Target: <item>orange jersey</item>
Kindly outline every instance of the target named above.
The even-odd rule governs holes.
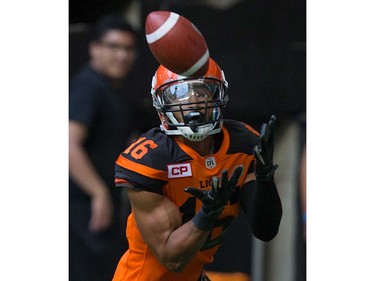
[[[180,210],[183,224],[192,219],[202,206],[201,201],[190,194],[185,192],[183,188],[192,187],[207,190],[211,188],[211,180],[213,176],[221,177],[221,173],[224,169],[228,169],[228,177],[232,174],[234,167],[238,165],[243,165],[244,169],[233,194],[220,216],[205,243],[198,252],[181,272],[175,273],[168,270],[165,266],[161,264],[142,238],[132,213],[128,218],[128,223],[126,233],[129,244],[129,250],[124,254],[119,263],[114,276],[114,281],[126,280],[137,281],[167,281],[172,280],[197,281],[203,269],[204,265],[213,261],[213,256],[219,246],[229,224],[239,213],[239,192],[248,173],[252,172],[253,148],[258,141],[259,134],[251,127],[241,122],[225,119],[222,130],[222,142],[218,151],[214,154],[203,157],[193,150],[173,137],[167,136],[158,129],[153,129],[144,134],[130,145],[118,158],[116,162],[115,175],[116,186],[120,187],[129,181],[135,188],[160,194],[170,199]]]

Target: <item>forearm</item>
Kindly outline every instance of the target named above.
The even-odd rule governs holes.
[[[130,188],[126,190],[132,206],[132,209],[135,220],[144,240],[153,251],[158,260],[171,271],[181,271],[191,259],[200,249],[205,242],[210,232],[200,230],[190,221],[183,224],[180,211],[175,204],[165,197],[155,193],[143,191],[138,191]]]
[[[260,181],[256,180],[251,201],[250,216],[251,228],[254,235],[259,239],[266,241],[270,241],[277,235],[282,215],[282,207],[280,198],[273,178],[269,181]]]
[[[105,184],[95,169],[90,160],[87,154],[83,148],[78,145],[70,145],[69,150],[69,172],[71,177],[77,184],[79,188],[91,197],[95,195],[108,192]]]
[[[168,238],[164,246],[164,253],[163,262],[166,266],[169,269],[176,272],[181,271],[188,263],[191,259],[200,249],[206,240],[210,232],[211,231],[204,231],[197,228],[191,220],[173,231]]]

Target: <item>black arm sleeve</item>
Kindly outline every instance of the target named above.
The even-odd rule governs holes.
[[[253,235],[260,240],[267,242],[273,239],[277,235],[282,215],[282,208],[281,201],[273,178],[271,181],[267,182],[252,181],[247,183],[242,187],[240,201],[241,199],[241,205],[249,222]]]

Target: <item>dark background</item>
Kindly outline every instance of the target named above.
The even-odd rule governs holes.
[[[297,0],[241,1],[228,9],[217,9],[201,4],[202,1],[184,1],[178,0],[162,1],[140,0],[141,12],[141,48],[137,66],[132,74],[134,83],[132,89],[148,109],[153,110],[149,95],[151,79],[158,65],[148,48],[144,35],[143,27],[147,14],[154,10],[171,10],[191,20],[205,36],[211,55],[224,71],[229,84],[229,101],[224,117],[240,120],[250,124],[257,129],[264,122],[268,120],[271,114],[275,114],[279,120],[297,118],[306,111],[306,2]],[[70,1],[69,10],[70,33],[69,48],[69,74],[74,73],[88,58],[86,45],[88,28],[102,15],[108,13],[114,13],[123,14],[129,7],[132,1],[76,0]],[[150,113],[150,120],[145,123],[151,125],[158,125],[158,119],[156,114]]]

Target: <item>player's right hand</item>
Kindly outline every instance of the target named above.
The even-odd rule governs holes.
[[[229,200],[237,184],[243,170],[243,165],[239,166],[236,166],[230,179],[228,181],[228,170],[222,170],[221,184],[219,177],[212,177],[212,186],[211,190],[203,190],[195,188],[185,188],[184,190],[197,198],[203,202],[202,211],[208,215],[214,215],[221,212]]]

